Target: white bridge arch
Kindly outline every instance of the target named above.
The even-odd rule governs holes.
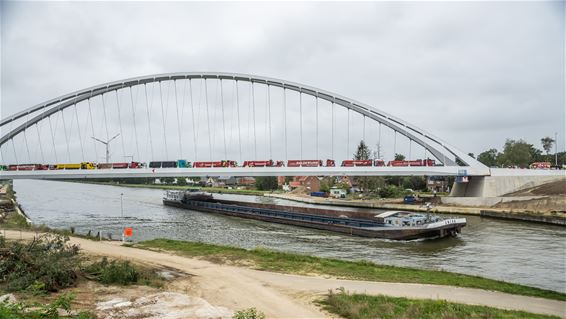
[[[36,105],[0,120],[0,128],[3,133],[0,139],[0,149],[11,141],[13,144],[15,138],[55,114],[86,100],[112,92],[136,86],[173,81],[177,89],[176,81],[202,79],[206,87],[207,80],[220,80],[220,87],[222,91],[222,81],[248,82],[267,86],[268,93],[270,87],[276,87],[291,91],[298,92],[300,97],[304,94],[315,98],[318,106],[318,99],[327,101],[363,116],[365,125],[366,118],[386,126],[394,132],[421,146],[427,152],[444,165],[442,167],[414,168],[343,168],[337,167],[325,170],[311,169],[312,173],[304,171],[305,175],[345,174],[350,175],[431,175],[435,173],[447,175],[456,175],[459,171],[466,170],[467,175],[489,175],[489,169],[481,163],[441,139],[430,134],[423,130],[367,104],[330,92],[313,87],[283,80],[259,76],[233,73],[209,72],[181,72],[144,76],[106,83],[67,94]],[[287,175],[293,173],[299,174],[302,170],[290,172],[290,168],[272,168],[272,175]],[[241,174],[236,173],[233,175],[255,175],[251,170]],[[17,172],[21,174],[35,175],[29,172]],[[170,172],[173,176],[180,172]],[[267,171],[259,175],[269,175]],[[129,176],[130,173],[120,173]],[[68,172],[67,174],[79,174]]]

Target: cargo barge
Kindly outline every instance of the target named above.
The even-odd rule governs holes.
[[[363,237],[399,240],[411,240],[425,238],[439,238],[457,235],[466,224],[466,218],[454,218],[444,219],[428,214],[399,211],[389,211],[375,215],[371,213],[293,206],[215,199],[211,194],[198,191],[167,191],[163,201],[164,205],[177,207],[196,211],[220,214],[230,216],[330,231]]]

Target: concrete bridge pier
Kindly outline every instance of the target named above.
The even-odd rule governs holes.
[[[470,176],[468,183],[455,183],[450,194],[453,197],[498,197],[503,195],[537,186],[562,179],[566,180],[566,171],[562,170],[537,170],[515,169],[499,169],[491,168],[491,176]]]

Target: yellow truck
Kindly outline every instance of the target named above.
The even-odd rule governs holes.
[[[95,167],[94,163],[90,162],[84,162],[80,163],[62,164],[55,164],[55,169],[95,169]]]

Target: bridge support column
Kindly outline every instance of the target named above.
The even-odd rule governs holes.
[[[468,183],[455,183],[451,191],[450,196],[455,197],[499,197],[507,194],[537,186],[562,179],[566,182],[566,172],[562,171],[558,171],[556,175],[534,176],[471,176]]]

